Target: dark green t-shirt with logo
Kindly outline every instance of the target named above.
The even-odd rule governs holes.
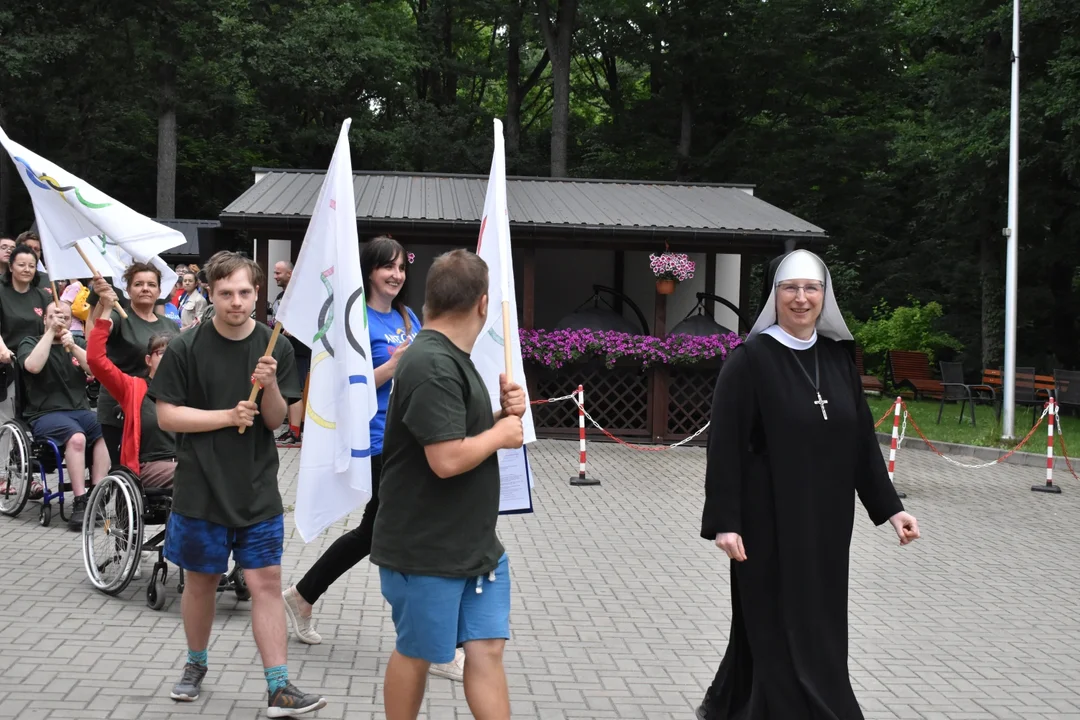
[[[73,354],[69,354],[60,343],[52,343],[47,361],[40,372],[35,374],[23,369],[21,374],[26,392],[24,399],[23,417],[28,420],[34,420],[50,412],[78,410],[90,410],[86,389],[86,375]],[[37,336],[24,338],[16,350],[20,368],[24,368],[26,360],[41,338]],[[85,349],[85,339],[76,336],[72,339],[80,347]]]
[[[176,464],[172,509],[184,516],[208,521],[231,528],[247,527],[282,514],[283,508],[278,486],[279,457],[272,430],[266,427],[261,416],[256,416],[254,425],[241,434],[235,426],[204,433],[176,433]],[[220,335],[211,321],[188,330],[173,339],[165,351],[148,391],[153,399],[175,405],[207,410],[229,410],[248,398],[251,388],[251,376],[269,341],[271,328],[255,322],[253,331],[244,340],[231,340]],[[278,387],[288,403],[301,397],[291,345],[278,341],[272,351],[277,363]],[[263,393],[259,392],[255,402],[261,405]]]
[[[378,566],[406,574],[467,578],[486,574],[495,569],[504,551],[496,532],[500,495],[500,475],[497,454],[493,454],[472,470],[450,478],[438,478],[427,463],[424,446],[478,435],[494,426],[491,396],[469,356],[438,331],[423,329],[397,363],[389,402],[383,445],[383,465],[379,489],[380,503],[374,526],[371,561]]]
[[[21,293],[8,283],[0,281],[0,336],[9,350],[17,355],[22,340],[28,337],[38,338],[44,334],[44,313],[47,306],[51,301],[51,295],[37,287],[29,287],[27,291]]]
[[[111,313],[112,327],[106,345],[106,355],[122,373],[136,377],[147,377],[149,370],[145,360],[147,347],[151,338],[160,334],[176,336],[180,331],[175,322],[155,315],[156,321],[147,321],[137,315],[133,309],[127,309],[127,319],[122,319],[114,309]],[[123,422],[119,415],[119,405],[103,385],[99,394],[97,407],[98,419],[101,424],[122,428]]]

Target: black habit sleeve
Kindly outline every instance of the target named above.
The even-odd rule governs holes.
[[[756,412],[752,375],[748,348],[742,347],[729,354],[722,367],[715,386],[707,445],[707,462],[705,484],[705,501],[702,519],[701,537],[713,541],[717,534],[724,532],[741,533],[741,502],[745,455],[749,452],[751,431]]]
[[[862,436],[860,446],[860,469],[856,476],[856,490],[861,501],[875,525],[881,525],[895,514],[905,509],[888,475],[887,466],[882,455],[874,424],[874,420],[864,394],[861,381],[854,363],[847,358],[850,368],[849,373],[857,401],[858,422]]]

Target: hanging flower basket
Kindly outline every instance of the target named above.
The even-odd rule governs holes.
[[[656,284],[657,292],[666,295],[674,293],[676,283],[690,279],[694,276],[695,264],[685,253],[677,253],[665,252],[659,255],[650,254],[650,268],[657,279]]]

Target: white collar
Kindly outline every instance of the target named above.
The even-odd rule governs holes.
[[[762,331],[762,333],[768,335],[787,347],[794,350],[807,350],[814,346],[818,337],[816,328],[810,339],[804,340],[795,337],[787,332],[777,324],[774,324]]]

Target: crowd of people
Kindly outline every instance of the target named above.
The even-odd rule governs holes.
[[[496,532],[500,489],[497,450],[521,447],[525,393],[503,377],[497,413],[469,354],[487,319],[488,266],[475,253],[459,249],[437,257],[427,273],[422,317],[406,305],[410,257],[392,237],[373,238],[360,251],[378,409],[370,424],[372,495],[357,526],[337,539],[295,584],[283,589],[284,518],[277,447],[300,445],[311,350],[289,333],[267,353],[271,327],[294,268],[285,260],[274,265],[274,278],[281,291],[268,308],[269,324],[255,321],[256,298],[266,279],[259,265],[242,253],[217,252],[204,267],[177,266],[177,286],[163,296],[159,269],[135,262],[123,274],[124,294],[102,276],[69,281],[47,278],[36,234],[0,239],[0,420],[19,412],[34,434],[62,447],[74,498],[71,528],[81,529],[89,490],[116,464],[130,469],[145,487],[173,488],[163,555],[187,573],[180,609],[188,647],[180,680],[170,692],[176,702],[197,701],[210,664],[208,652],[218,584],[231,559],[243,569],[252,604],[252,632],[264,666],[269,717],[294,717],[325,707],[324,697],[301,691],[288,679],[288,629],[303,643],[319,644],[313,608],[334,582],[367,557],[376,567],[397,635],[383,687],[387,720],[416,720],[429,674],[461,681],[473,716],[487,720],[509,719],[510,705],[502,654],[510,632],[510,563]],[[732,621],[728,650],[697,713],[702,720],[830,717],[861,720],[847,672],[847,560],[853,521],[852,495],[858,495],[875,524],[890,522],[903,546],[919,538],[918,523],[904,509],[886,473],[860,383],[844,344],[852,339],[836,304],[827,267],[812,252],[796,251],[774,261],[763,310],[746,341],[726,362],[717,383],[709,442],[701,532],[731,559]],[[87,384],[100,383],[95,412]],[[25,392],[15,406],[16,377]]]

